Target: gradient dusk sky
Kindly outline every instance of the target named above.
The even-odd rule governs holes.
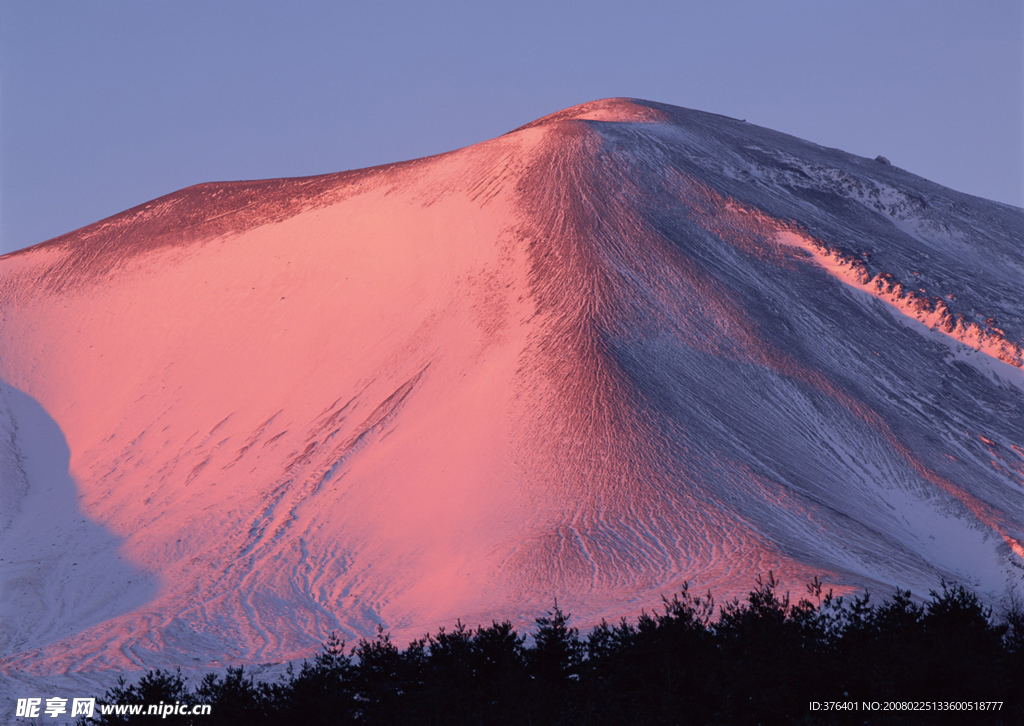
[[[1020,0],[681,1],[663,2],[370,2],[138,0],[0,0],[0,253],[35,244],[175,190],[198,182],[320,174],[424,156],[483,141],[552,111],[597,98],[625,95],[721,113],[864,156],[886,155],[895,165],[960,191],[1024,206],[1024,3]]]

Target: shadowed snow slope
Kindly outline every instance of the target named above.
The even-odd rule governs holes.
[[[403,637],[462,620],[531,619],[558,599],[582,624],[639,611],[687,580],[720,596],[739,594],[770,569],[794,590],[816,574],[838,590],[903,586],[922,593],[946,577],[996,600],[1024,574],[1024,370],[1022,210],[953,192],[898,169],[724,117],[642,101],[613,99],[568,109],[476,146],[422,160],[313,178],[198,185],[0,260],[0,578],[3,595],[0,667],[9,675],[281,661],[311,654],[331,629],[349,638],[370,633],[379,621]]]

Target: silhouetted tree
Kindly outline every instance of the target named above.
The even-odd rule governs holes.
[[[312,662],[304,661],[297,674],[289,665],[287,680],[283,683],[272,686],[268,695],[269,706],[268,711],[277,719],[288,713],[299,723],[320,723],[343,724],[355,723],[356,704],[354,699],[353,670],[351,659],[345,652],[345,643],[333,631],[319,653]]]
[[[533,646],[527,652],[528,664],[537,716],[551,723],[572,719],[572,702],[576,695],[574,686],[580,675],[579,671],[584,651],[577,629],[568,625],[570,616],[562,611],[556,602],[547,615],[536,619],[537,629],[535,633]]]
[[[411,643],[404,652],[399,650],[383,627],[379,625],[376,635],[373,639],[361,639],[353,651],[355,662],[352,681],[357,716],[360,723],[375,724],[397,723],[400,718],[410,710],[415,699],[409,697],[414,694],[422,676],[425,646],[422,640]]]
[[[220,726],[259,726],[272,723],[269,712],[271,688],[263,684],[256,684],[251,674],[247,675],[243,667],[229,668],[223,678],[212,673],[205,675],[195,690],[194,700],[198,703],[211,704],[211,715],[216,708],[217,722]]]
[[[116,686],[106,691],[103,697],[97,700],[97,709],[92,720],[79,719],[79,724],[98,724],[102,726],[129,726],[145,720],[152,721],[154,716],[102,715],[99,708],[100,704],[119,704],[123,705],[140,704],[145,706],[167,704],[190,704],[195,701],[186,686],[185,680],[178,669],[173,672],[158,669],[147,672],[136,684],[127,685],[123,677],[119,678]],[[190,723],[190,716],[170,715],[158,721],[171,726],[185,726]]]

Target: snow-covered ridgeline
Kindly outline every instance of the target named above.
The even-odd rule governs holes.
[[[770,240],[782,246],[804,250],[821,267],[838,280],[889,304],[899,312],[960,343],[1016,368],[1024,368],[1024,345],[1007,337],[1005,332],[990,318],[984,327],[951,307],[954,295],[947,295],[945,299],[932,295],[922,287],[913,288],[888,271],[873,271],[862,257],[813,236],[795,221],[774,218],[758,209],[722,195],[710,187],[693,179],[684,179],[682,183],[685,195],[710,229],[727,232],[730,239],[741,242],[746,240],[756,246]]]
[[[948,303],[940,298],[930,296],[922,287],[915,291],[889,272],[872,273],[865,262],[807,234],[793,224],[780,228],[777,239],[782,244],[806,249],[822,267],[841,281],[890,304],[900,312],[945,335],[964,345],[1015,367],[1024,367],[1024,346],[1006,338],[1005,332],[993,323],[984,328],[951,309]]]

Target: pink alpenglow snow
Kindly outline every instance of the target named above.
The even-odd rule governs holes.
[[[1020,587],[1024,568],[1024,265],[1023,210],[951,191],[902,170],[725,117],[638,100],[612,99],[566,109],[485,143],[421,160],[312,178],[200,184],[0,259],[0,669],[10,683],[178,665],[197,669],[309,657],[332,630],[351,640],[382,624],[402,639],[454,622],[531,621],[557,598],[581,626],[650,608],[684,581],[721,599],[744,592],[769,570],[796,592],[816,575],[838,592],[905,587],[923,595],[943,578],[966,584],[991,602]]]

